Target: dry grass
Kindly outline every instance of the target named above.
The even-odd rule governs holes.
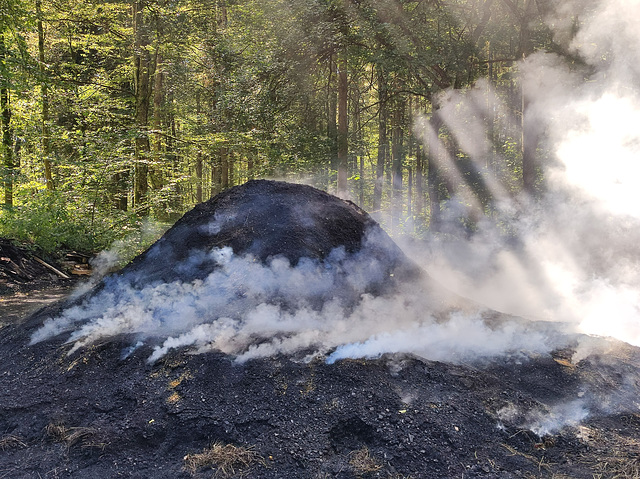
[[[27,444],[18,436],[8,434],[0,438],[0,450],[4,451],[8,449],[27,447]]]
[[[350,458],[349,463],[351,467],[356,474],[361,474],[377,472],[383,467],[376,458],[371,456],[369,449],[366,446],[350,453]]]
[[[621,452],[618,456],[609,457],[595,465],[593,475],[594,479],[640,479],[640,463],[638,459],[623,455]]]
[[[264,464],[264,459],[250,447],[237,446],[229,444],[224,444],[217,442],[200,453],[193,454],[189,454],[184,457],[185,469],[194,474],[199,470],[205,468],[215,468],[217,476],[226,478],[236,475],[241,475],[251,466],[256,463],[260,463]]]
[[[105,444],[94,440],[96,430],[88,427],[68,427],[63,424],[57,423],[51,423],[45,427],[45,434],[53,441],[65,444],[67,448],[69,448],[79,443],[80,443],[81,447],[93,447],[104,448]]]
[[[547,472],[551,472],[551,468],[552,464],[546,462],[544,456],[539,459],[532,455],[521,452],[507,444],[503,443],[502,446],[509,451],[512,455],[517,456],[515,455],[525,458],[533,463],[537,466],[539,471],[546,470]]]
[[[640,439],[633,437],[624,436],[615,432],[580,426],[578,436],[585,444],[605,453],[601,456],[584,461],[591,466],[594,479],[640,479]]]

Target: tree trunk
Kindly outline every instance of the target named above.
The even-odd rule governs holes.
[[[255,169],[254,163],[253,152],[249,152],[249,156],[247,159],[247,179],[249,180],[253,180],[255,176],[254,173],[254,167]]]
[[[228,20],[228,16],[226,0],[219,0],[217,7],[217,26],[223,29],[227,27]]]
[[[414,181],[415,183],[416,196],[415,207],[415,215],[420,217],[423,213],[424,207],[424,166],[423,164],[424,160],[422,147],[418,144],[416,148],[416,169]]]
[[[434,149],[434,145],[431,145],[429,153],[427,156],[427,166],[428,170],[427,177],[427,184],[429,196],[430,216],[430,229],[433,231],[439,231],[441,221],[440,192],[440,175],[438,171],[438,159],[436,155],[444,154],[444,148],[439,145]],[[440,116],[434,106],[434,110],[430,121],[433,132],[437,138],[442,122]]]
[[[198,151],[196,158],[196,163],[195,167],[196,175],[196,203],[202,203],[203,199],[203,192],[202,188],[203,178],[203,168],[202,153]]]
[[[381,209],[381,204],[384,181],[384,174],[388,151],[387,124],[387,89],[386,74],[381,68],[378,73],[378,99],[379,103],[378,124],[378,149],[376,167],[376,177],[374,186],[373,203],[373,211],[377,211]]]
[[[522,103],[522,137],[521,141],[522,153],[522,178],[523,190],[531,196],[536,196],[537,163],[536,152],[539,142],[540,134],[537,123],[532,117],[529,105],[530,103],[527,93],[523,87],[521,91]],[[523,60],[534,52],[529,23],[532,17],[535,0],[526,0],[524,7],[524,13],[521,18],[520,35],[520,49]]]
[[[329,141],[329,174],[327,187],[335,181],[334,172],[337,171],[338,144],[337,109],[338,109],[337,92],[334,83],[333,74],[335,67],[335,63],[332,57],[329,60],[329,72],[327,84],[327,134]]]
[[[213,197],[221,191],[221,183],[222,179],[221,174],[220,159],[214,159],[211,165],[211,192],[210,196]]]
[[[338,82],[338,172],[337,191],[339,195],[343,195],[347,194],[348,162],[348,90],[347,65],[347,59],[346,52],[342,52],[339,63]]]
[[[392,149],[391,153],[392,159],[392,191],[393,195],[392,202],[392,232],[399,232],[400,218],[402,214],[402,198],[403,176],[403,131],[404,109],[404,99],[398,97],[394,103],[394,111],[392,137]]]
[[[408,184],[407,203],[407,215],[412,225],[413,223],[413,181],[414,183],[413,168],[408,166],[407,170],[408,176],[407,180]]]
[[[45,43],[44,31],[42,19],[42,9],[41,0],[36,0],[35,7],[36,7],[38,38],[38,46],[39,68],[41,87],[41,111],[42,133],[42,151],[45,174],[45,182],[48,190],[54,190],[54,185],[52,176],[50,138],[50,132],[49,123],[50,119],[48,91],[46,80],[44,43]]]
[[[4,198],[4,205],[9,208],[13,206],[13,189],[14,169],[12,140],[11,121],[11,112],[9,100],[9,82],[7,77],[0,77],[0,110],[2,133],[3,166],[4,166],[3,176]],[[4,33],[0,32],[0,63],[3,67],[4,72],[8,72],[6,65],[6,49]]]
[[[162,56],[156,52],[155,65],[154,70],[155,70],[153,86],[153,131],[154,129],[152,148],[152,160],[149,172],[149,179],[153,190],[159,191],[164,185],[164,177],[162,169],[163,143],[163,137],[162,133],[163,125],[163,110],[165,100],[164,95],[164,74],[162,66]]]
[[[144,3],[140,1],[134,1],[132,6],[133,12],[134,38],[134,63],[136,108],[135,113],[136,132],[134,162],[134,207],[138,210],[138,214],[148,215],[148,209],[144,205],[147,199],[150,144],[148,136],[148,125],[151,95],[151,84],[150,86],[152,64],[150,54],[148,50],[149,45],[148,28],[144,21]]]
[[[221,190],[225,190],[229,188],[229,151],[227,147],[223,147],[220,151],[220,180]]]

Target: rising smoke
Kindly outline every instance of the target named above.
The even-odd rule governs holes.
[[[548,14],[547,23],[555,32],[555,40],[570,53],[582,59],[584,65],[570,69],[566,60],[553,53],[537,53],[527,58],[519,67],[523,90],[528,102],[528,113],[543,136],[542,146],[552,153],[543,163],[546,191],[538,203],[523,197],[511,197],[486,173],[485,181],[496,200],[494,218],[479,222],[477,232],[471,239],[455,234],[429,240],[426,256],[422,245],[411,255],[435,277],[455,291],[499,310],[529,317],[572,323],[579,332],[612,337],[640,346],[640,187],[640,95],[637,87],[640,74],[638,52],[629,46],[640,43],[639,15],[640,3],[632,0],[559,2],[556,9]],[[447,92],[443,97],[441,114],[460,146],[481,168],[489,149],[488,132],[482,121],[489,114],[482,106],[490,94],[492,109],[506,110],[485,82],[468,92]],[[424,119],[415,129],[431,149],[442,147]],[[452,224],[457,220],[460,211],[450,207],[446,212]],[[474,206],[472,198],[465,203]]]

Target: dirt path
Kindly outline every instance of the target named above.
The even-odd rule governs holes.
[[[0,296],[0,323],[11,323],[16,322],[24,318],[33,312],[41,308],[65,297],[72,292],[76,284],[65,284],[63,285],[47,286],[42,289],[26,292],[19,292],[12,295],[6,295]]]

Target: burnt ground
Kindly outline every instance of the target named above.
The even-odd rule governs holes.
[[[213,351],[194,355],[187,349],[174,349],[152,365],[148,361],[153,345],[139,347],[123,360],[122,352],[138,339],[135,334],[121,334],[101,339],[69,356],[68,333],[29,346],[31,334],[52,311],[60,311],[62,304],[0,327],[0,477],[23,478],[181,478],[198,477],[307,478],[549,478],[640,477],[640,418],[637,401],[640,355],[638,348],[602,339],[593,339],[600,352],[573,363],[574,346],[543,355],[527,356],[520,353],[480,363],[450,364],[407,355],[386,355],[374,360],[344,360],[328,365],[321,355],[307,361],[306,351],[237,363],[232,356]],[[214,463],[192,462],[215,443],[237,447],[223,449]],[[389,267],[413,269],[395,254],[382,254]],[[141,258],[131,266],[136,281],[143,281]],[[175,274],[157,268],[152,277]],[[171,243],[171,229],[162,243]],[[326,247],[316,248],[321,260]],[[190,228],[198,224],[186,217]]]
[[[578,427],[568,427],[552,435],[540,437],[525,427],[526,415],[534,411],[544,411],[555,404],[575,400],[585,388],[608,398],[620,387],[637,387],[638,351],[630,348],[622,355],[594,358],[572,366],[561,355],[479,365],[453,365],[404,356],[389,356],[374,360],[344,360],[328,366],[322,359],[307,363],[288,356],[254,360],[238,366],[231,357],[217,353],[190,355],[183,351],[171,354],[151,367],[145,360],[149,353],[142,348],[123,361],[120,355],[129,338],[120,337],[94,346],[73,358],[65,355],[68,348],[59,340],[28,347],[4,328],[0,355],[2,360],[0,470],[10,478],[45,477],[107,478],[112,477],[164,478],[190,477],[183,458],[202,451],[215,442],[251,448],[257,456],[249,467],[236,466],[237,472],[255,478],[452,477],[573,477],[637,477],[640,418],[634,410],[613,413],[597,412]],[[197,470],[194,477],[212,477],[212,468]],[[504,408],[514,408],[516,415],[501,420]]]

